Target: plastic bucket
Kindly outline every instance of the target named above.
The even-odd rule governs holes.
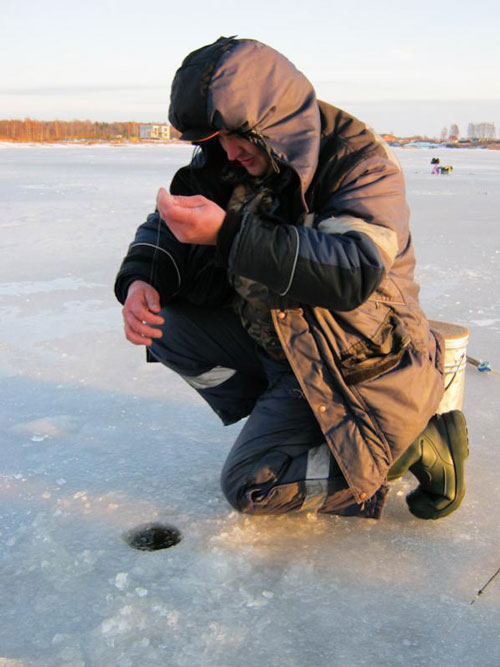
[[[470,332],[468,328],[460,325],[444,322],[430,320],[429,322],[432,329],[437,330],[443,338],[445,343],[444,366],[444,379],[445,391],[442,399],[438,407],[437,413],[443,413],[457,409],[462,409],[465,389],[466,350]]]

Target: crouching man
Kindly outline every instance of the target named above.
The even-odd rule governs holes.
[[[159,189],[156,211],[139,228],[119,271],[114,291],[122,303],[126,337],[131,343],[147,346],[149,359],[160,361],[187,381],[208,403],[226,425],[248,417],[222,469],[222,488],[230,504],[242,512],[264,514],[303,510],[379,518],[390,481],[410,470],[420,483],[407,499],[411,513],[423,519],[438,519],[459,507],[465,493],[464,464],[468,449],[466,422],[461,411],[435,415],[443,393],[442,343],[420,309],[403,174],[395,156],[370,128],[344,111],[317,100],[312,85],[281,53],[251,39],[222,38],[186,56],[172,84],[169,120],[197,149],[190,164],[178,170],[168,190]]]

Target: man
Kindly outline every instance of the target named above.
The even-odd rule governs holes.
[[[168,191],[159,189],[156,212],[140,227],[118,274],[115,291],[122,304],[126,337],[131,343],[147,346],[150,360],[159,360],[191,384],[227,425],[248,416],[222,471],[222,488],[229,502],[241,512],[270,513],[304,510],[379,518],[388,488],[387,482],[411,469],[421,484],[407,498],[411,513],[425,519],[445,517],[459,506],[464,494],[464,461],[469,451],[465,421],[460,411],[434,416],[443,394],[441,343],[419,307],[403,177],[399,164],[383,142],[367,126],[345,112],[317,100],[310,82],[283,56],[264,44],[248,39],[222,38],[188,55],[173,81],[169,118],[184,138],[200,147],[190,164],[177,172]]]

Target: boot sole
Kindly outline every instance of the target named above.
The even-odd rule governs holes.
[[[450,444],[450,450],[454,466],[456,479],[455,488],[455,497],[446,507],[440,510],[435,509],[429,504],[429,512],[424,508],[419,508],[417,503],[416,507],[412,507],[411,501],[421,495],[425,496],[425,492],[420,491],[420,486],[409,494],[406,499],[410,512],[419,518],[436,520],[448,516],[459,507],[465,495],[465,472],[464,463],[469,453],[468,431],[465,419],[463,415],[460,411],[455,411],[458,413],[457,418],[448,418],[447,414],[443,415],[444,423],[448,436]]]

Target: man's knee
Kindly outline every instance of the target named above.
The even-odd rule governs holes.
[[[203,329],[197,321],[197,313],[193,312],[194,307],[188,304],[174,302],[161,310],[160,314],[164,319],[164,324],[160,327],[163,333],[161,338],[153,340],[150,351],[157,360],[189,381],[193,377],[193,386],[198,389],[205,388],[206,383],[217,384],[226,380],[233,374],[233,370],[225,369],[217,375],[217,367],[205,359],[205,350],[207,339]],[[195,383],[200,375],[200,387]],[[213,379],[211,373],[215,367]],[[211,376],[204,378],[207,373]]]
[[[221,474],[221,488],[227,500],[234,509],[246,513],[273,513],[272,508],[267,508],[266,498],[275,485],[279,484],[281,478],[289,466],[291,459],[288,455],[282,452],[269,452],[256,462],[231,464],[229,458],[224,467]]]

